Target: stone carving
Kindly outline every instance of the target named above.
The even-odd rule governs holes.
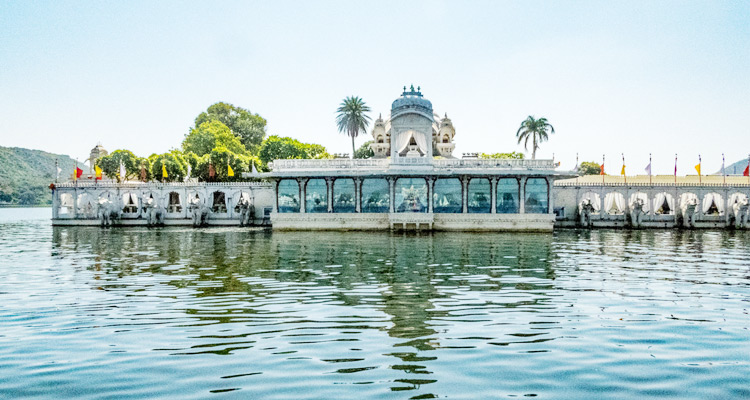
[[[748,215],[749,203],[747,198],[736,199],[732,206],[732,210],[733,214],[735,228],[739,229],[748,227]]]
[[[682,223],[683,227],[690,228],[695,227],[695,221],[697,214],[696,210],[698,206],[698,202],[697,198],[691,198],[686,202],[682,205],[681,209],[682,213]]]
[[[591,227],[592,225],[591,216],[595,211],[594,207],[590,199],[587,198],[580,202],[578,210],[579,210],[579,222],[580,226],[585,227]]]
[[[164,219],[166,214],[166,210],[160,206],[158,201],[151,196],[143,202],[144,206],[143,205],[148,226],[155,226],[164,224]]]
[[[253,203],[249,198],[241,196],[238,202],[239,213],[240,217],[240,226],[252,225],[254,213],[255,212]]]
[[[117,204],[107,198],[102,198],[98,200],[97,215],[101,222],[101,226],[112,226],[116,222],[120,220],[121,214],[121,207]]]
[[[209,207],[205,206],[198,195],[194,196],[196,197],[189,201],[188,210],[192,217],[193,227],[205,226],[209,218],[210,211]]]
[[[631,218],[631,223],[634,228],[640,228],[642,221],[642,217],[645,213],[643,210],[645,204],[642,198],[637,198],[630,204],[631,212],[630,214]]]

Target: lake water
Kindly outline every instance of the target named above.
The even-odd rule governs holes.
[[[674,399],[750,398],[750,232],[698,231],[557,231],[552,234],[497,234],[283,233],[251,232],[238,228],[180,229],[50,227],[50,209],[0,209],[0,398],[275,398],[288,399],[417,398]]]

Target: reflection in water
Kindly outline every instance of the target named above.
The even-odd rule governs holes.
[[[255,232],[232,228],[186,229],[110,229],[0,224],[1,237],[32,238],[44,229],[52,233],[35,244],[0,239],[0,254],[12,268],[0,268],[0,317],[8,326],[0,336],[0,367],[19,375],[32,373],[21,384],[0,379],[0,391],[22,396],[46,394],[34,388],[58,387],[57,395],[136,397],[205,397],[207,393],[237,393],[240,397],[317,398],[385,397],[404,398],[490,398],[505,397],[590,398],[613,392],[624,398],[742,397],[748,395],[745,383],[750,358],[746,353],[750,278],[746,232],[560,231],[550,234],[495,234],[439,233],[434,234]],[[16,344],[25,341],[24,362]],[[34,264],[32,275],[20,273]]]

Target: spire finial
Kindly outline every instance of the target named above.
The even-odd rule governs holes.
[[[414,88],[413,84],[411,84],[410,89],[411,92],[414,92]]]

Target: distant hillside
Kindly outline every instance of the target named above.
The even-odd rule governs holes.
[[[60,181],[66,181],[74,169],[75,161],[68,156],[48,153],[43,151],[20,148],[10,148],[0,146],[0,205],[44,205],[51,204],[51,197],[48,185],[56,180],[55,160],[58,159],[61,170]]]
[[[742,175],[744,171],[748,164],[748,159],[742,159],[730,165],[726,165],[726,175]],[[721,169],[715,173],[721,175],[722,173]]]

